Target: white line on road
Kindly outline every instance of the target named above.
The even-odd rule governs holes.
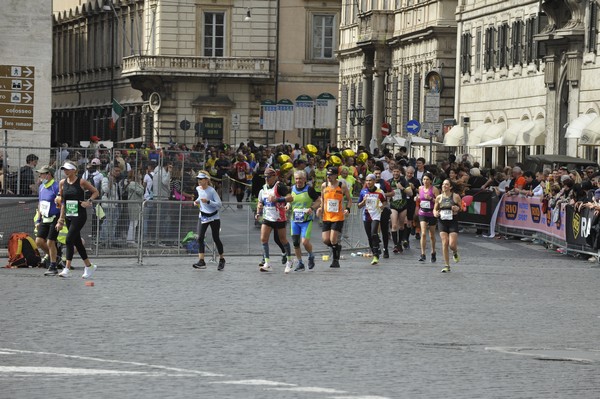
[[[0,373],[16,373],[39,374],[53,374],[84,375],[167,375],[164,373],[152,373],[131,371],[111,370],[99,369],[77,368],[53,367],[38,367],[16,366],[0,366]]]
[[[298,385],[292,384],[282,383],[280,382],[267,380],[255,379],[245,380],[223,381],[215,381],[210,383],[217,384],[223,384],[240,385],[263,386],[284,386],[295,387]]]

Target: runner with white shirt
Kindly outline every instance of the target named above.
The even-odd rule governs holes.
[[[223,245],[220,239],[220,218],[219,211],[222,205],[221,199],[216,191],[210,184],[210,174],[206,171],[200,171],[197,176],[197,180],[198,186],[196,187],[197,197],[194,204],[200,207],[198,226],[197,229],[198,234],[199,252],[198,254],[199,258],[197,263],[192,266],[197,269],[206,269],[206,264],[204,259],[205,255],[205,236],[209,225],[211,229],[212,238],[220,257],[217,270],[224,270],[225,263]]]

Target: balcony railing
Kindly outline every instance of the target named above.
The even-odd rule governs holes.
[[[123,59],[121,76],[126,77],[154,75],[185,77],[210,77],[257,78],[267,79],[273,77],[272,60],[267,58],[213,57],[171,56],[131,56]]]

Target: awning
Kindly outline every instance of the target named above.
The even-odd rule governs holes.
[[[390,135],[388,135],[382,140],[382,144],[396,144],[396,140],[395,140],[394,136]]]
[[[478,147],[498,147],[503,146],[503,138],[501,137],[499,137],[494,139],[483,142],[482,142],[476,146]]]
[[[545,145],[546,133],[545,119],[538,119],[533,122],[531,122],[530,127],[519,135],[516,140],[515,145],[520,146],[540,146]]]
[[[476,128],[470,132],[468,136],[467,145],[471,147],[477,146],[481,141],[482,136],[486,130],[487,131],[492,125],[493,124],[488,122],[481,125]]]
[[[459,125],[454,125],[444,136],[444,146],[462,146],[464,143],[464,127]]]
[[[480,143],[483,143],[494,139],[501,138],[503,135],[505,131],[504,125],[502,124],[495,124],[491,126],[490,126],[485,130],[481,136]]]
[[[534,124],[531,120],[527,119],[526,120],[522,120],[513,124],[504,132],[503,137],[503,146],[511,146],[516,145],[517,139],[525,132],[532,129]]]
[[[590,123],[596,119],[598,115],[594,113],[590,113],[581,115],[569,123],[566,131],[565,138],[572,138],[579,139],[583,136],[583,131]]]
[[[119,143],[127,144],[132,143],[141,143],[143,142],[143,138],[142,137],[139,137],[135,138],[131,138],[116,142]]]
[[[583,129],[583,133],[580,139],[580,144],[585,145],[600,145],[600,118],[596,118]]]
[[[414,146],[426,146],[431,144],[436,146],[440,145],[444,145],[445,144],[434,141],[430,142],[430,140],[428,139],[417,136],[413,136],[410,140],[410,144]]]

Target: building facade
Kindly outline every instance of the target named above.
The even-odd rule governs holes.
[[[443,121],[454,117],[455,60],[457,40],[455,14],[457,1],[369,0],[356,1],[344,0],[340,33],[340,138],[343,144],[354,146],[359,144],[371,147],[381,143],[387,129],[393,137],[412,138],[411,132],[426,139],[442,140]],[[421,129],[417,132],[407,123],[414,120],[420,123]],[[409,139],[408,143],[418,144],[424,140]]]
[[[523,161],[525,156],[540,153],[574,155],[597,160],[596,136],[600,131],[592,123],[598,113],[600,102],[597,60],[597,45],[598,5],[596,1],[565,0],[523,1],[514,0],[502,1],[461,0],[457,9],[458,33],[456,111],[456,118],[459,123],[445,139],[446,144],[459,147],[486,166],[511,165]]]
[[[213,143],[223,142],[234,145],[252,138],[261,145],[282,141],[305,144],[314,140],[335,141],[335,129],[325,131],[317,129],[263,130],[261,120],[261,104],[267,99],[276,103],[288,98],[292,103],[301,95],[317,98],[321,93],[336,93],[339,67],[335,56],[341,1],[288,0],[284,2],[261,0],[181,0],[176,2],[156,0],[118,0],[85,3],[63,0],[59,5],[64,8],[55,15],[55,65],[53,118],[56,139],[76,142],[92,135],[117,140],[140,137],[147,142],[163,143],[173,141],[190,145],[205,139]],[[125,109],[114,129],[110,127],[112,97]]]

